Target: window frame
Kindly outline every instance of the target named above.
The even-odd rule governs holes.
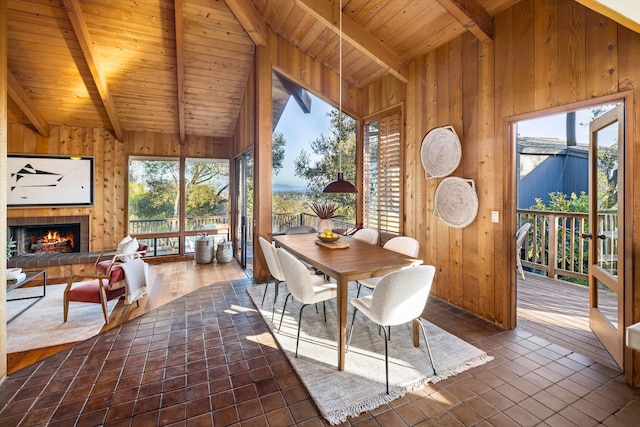
[[[375,228],[379,233],[381,245],[394,236],[403,235],[404,227],[404,128],[403,110],[401,106],[395,106],[365,118],[362,123],[362,157],[361,161],[362,179],[362,198],[361,205],[363,227]],[[378,191],[377,211],[374,223],[372,216],[368,210],[371,194],[368,188],[370,172],[368,160],[370,125],[378,123],[378,150],[376,168],[378,174],[382,171],[386,172],[387,177],[383,179],[391,189],[391,197],[387,196],[383,204],[387,207],[397,205],[397,211],[392,213],[387,209],[383,209],[380,205],[380,186],[376,187]],[[381,138],[380,134],[381,124],[385,127],[397,130],[397,136],[390,143],[386,141],[387,148],[396,153],[390,160],[387,156],[381,156],[380,149]],[[397,167],[397,173],[390,176],[388,165],[381,166],[382,158],[386,158]],[[393,218],[397,218],[397,229],[392,229],[389,224],[394,223]],[[378,175],[378,183],[382,177]],[[388,130],[384,133],[390,135]],[[384,151],[389,154],[389,150]]]
[[[226,162],[229,173],[229,192],[231,183],[231,163],[229,159],[223,158],[204,158],[189,156],[160,156],[130,155],[127,159],[126,215],[126,227],[128,234],[143,241],[148,240],[152,241],[150,247],[156,248],[155,242],[160,239],[177,239],[178,243],[178,252],[169,254],[147,253],[148,257],[159,256],[165,257],[176,256],[191,256],[194,251],[186,252],[186,239],[194,239],[198,235],[203,233],[203,230],[186,230],[186,165],[187,161],[197,161]],[[130,200],[130,169],[131,161],[155,161],[178,161],[179,173],[180,180],[178,189],[179,193],[180,202],[178,218],[178,230],[174,231],[150,233],[131,233],[129,214]],[[228,224],[231,219],[230,212],[231,203],[227,203],[227,212]],[[226,234],[222,233],[227,241],[230,239],[231,228],[227,228]],[[214,234],[212,229],[206,233]],[[193,247],[195,251],[195,240]]]

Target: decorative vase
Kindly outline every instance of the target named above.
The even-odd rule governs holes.
[[[334,227],[333,221],[330,219],[319,219],[317,227],[318,232],[322,232],[327,229],[333,230],[333,225]]]

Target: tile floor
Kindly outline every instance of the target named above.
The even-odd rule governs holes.
[[[216,284],[190,294],[94,338],[11,375],[0,386],[0,425],[6,427],[18,425],[83,426],[151,426],[155,425],[224,426],[319,426],[326,425],[286,358],[276,347],[265,323],[255,310],[245,289],[252,284],[250,279]],[[494,361],[418,391],[345,423],[362,426],[446,425],[450,426],[465,425],[637,426],[640,418],[640,390],[626,386],[620,373],[521,330],[504,331],[433,298],[428,305],[427,319],[483,349],[495,357]]]

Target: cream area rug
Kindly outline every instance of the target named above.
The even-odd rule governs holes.
[[[265,285],[257,285],[248,289],[250,296],[322,414],[330,424],[335,425],[394,400],[413,390],[420,389],[429,382],[434,383],[485,363],[493,359],[481,350],[423,319],[437,371],[435,376],[422,333],[419,348],[413,347],[411,323],[392,327],[389,348],[389,395],[385,389],[384,335],[378,335],[378,327],[361,313],[357,313],[353,337],[346,356],[345,371],[337,371],[337,331],[336,300],[326,302],[327,322],[324,322],[322,302],[318,304],[318,314],[312,304],[303,310],[298,357],[294,357],[300,302],[289,300],[280,330],[277,330],[287,292],[285,284],[281,284],[273,323],[271,317],[274,288],[272,283],[268,288],[264,306],[260,307]],[[348,312],[348,328],[351,324],[353,308],[349,303]],[[356,284],[350,284],[350,299],[355,296]]]
[[[69,308],[68,321],[63,323],[63,295],[66,285],[47,285],[45,296],[17,317],[13,316],[34,301],[33,299],[6,302],[7,320],[14,318],[7,326],[7,353],[13,353],[74,342],[82,341],[97,335],[105,324],[101,304],[71,302]],[[17,288],[6,293],[9,299],[42,294],[42,287],[32,287],[28,288]],[[108,302],[109,312],[113,309],[119,300],[115,299]]]

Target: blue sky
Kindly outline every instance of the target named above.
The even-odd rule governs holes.
[[[306,187],[306,182],[295,176],[294,161],[303,148],[313,157],[310,148],[310,142],[316,139],[320,134],[329,135],[330,123],[327,114],[332,108],[329,104],[309,93],[312,99],[311,106],[311,112],[308,114],[303,113],[298,105],[291,96],[288,101],[284,111],[274,132],[282,132],[286,141],[284,164],[278,175],[273,176],[273,185],[289,185],[297,187]]]

